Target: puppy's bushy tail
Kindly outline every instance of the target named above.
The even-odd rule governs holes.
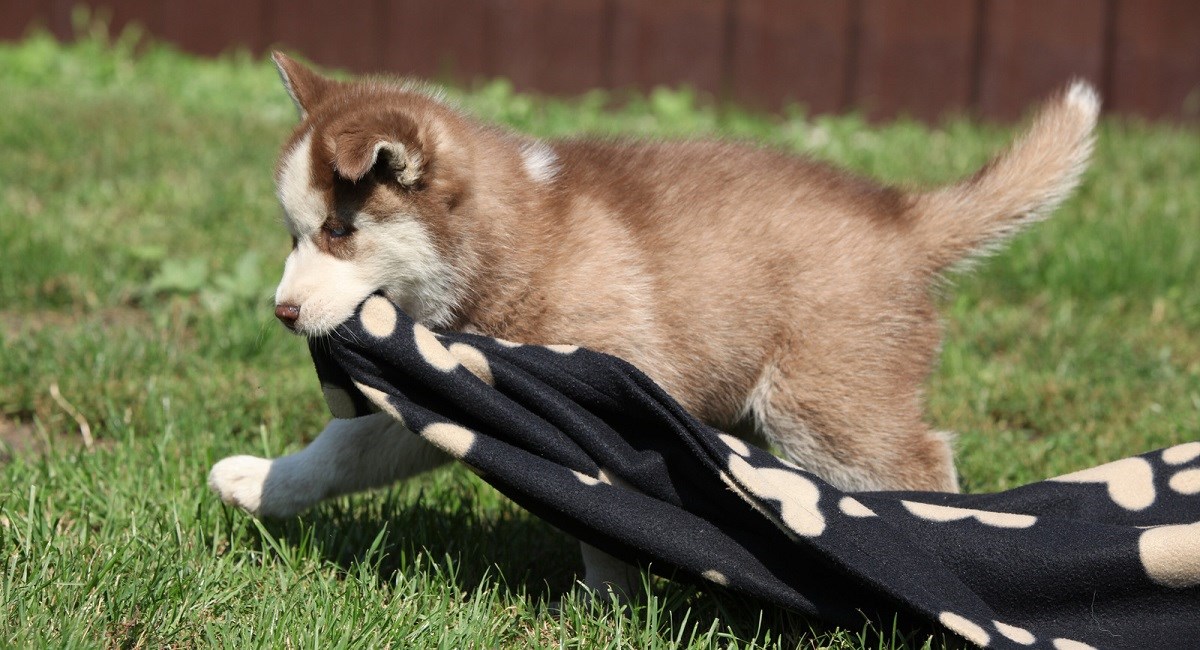
[[[1024,134],[972,176],[952,185],[916,195],[912,205],[913,229],[933,271],[939,272],[974,255],[986,252],[1028,224],[1048,216],[1075,188],[1089,160],[1094,141],[1093,132],[1099,114],[1100,98],[1087,82],[1076,81],[1041,108]]]

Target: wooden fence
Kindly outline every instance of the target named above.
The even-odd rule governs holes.
[[[237,46],[259,52],[278,46],[303,55],[321,65],[359,71],[384,71],[465,81],[479,76],[511,78],[519,89],[569,95],[591,88],[634,88],[686,84],[720,99],[771,110],[795,100],[817,113],[861,108],[875,120],[906,114],[931,121],[950,111],[1006,120],[1019,116],[1028,104],[1074,76],[1090,79],[1101,88],[1108,111],[1191,122],[1200,117],[1200,0],[346,0],[109,0],[83,3],[110,17],[114,32],[133,22],[193,53],[214,54]],[[37,23],[63,38],[71,37],[70,12],[78,0],[0,0],[0,38],[18,38]]]

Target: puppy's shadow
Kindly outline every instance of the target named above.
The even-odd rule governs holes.
[[[455,583],[460,592],[468,595],[481,586],[503,590],[536,603],[548,604],[574,587],[583,574],[577,541],[505,499],[478,508],[473,490],[426,490],[418,485],[399,487],[381,495],[346,497],[325,503],[297,518],[264,521],[262,529],[284,547],[302,556],[312,553],[350,575],[367,567],[386,585],[401,575],[432,570]],[[739,639],[777,640],[783,648],[811,644],[811,636],[833,629],[798,614],[715,586],[649,577],[635,610],[651,597],[658,601],[660,635],[685,642],[717,618]],[[844,631],[867,647],[924,648],[931,630],[889,622],[864,623],[861,628]],[[265,551],[271,552],[272,544],[249,519],[245,535]],[[959,647],[946,638],[932,647]]]
[[[418,487],[400,487],[382,494],[344,497],[323,503],[298,517],[261,521],[263,529],[277,542],[303,556],[316,556],[346,571],[360,573],[367,564],[382,583],[392,582],[400,574],[429,570],[431,564],[467,594],[486,582],[534,598],[552,598],[571,587],[581,566],[576,541],[504,499],[481,508],[474,504],[474,495],[460,490],[426,489]],[[246,535],[268,553],[273,545],[263,537],[254,521],[247,521]]]

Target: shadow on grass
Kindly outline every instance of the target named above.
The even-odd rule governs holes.
[[[481,586],[494,584],[534,600],[550,600],[571,587],[581,566],[576,541],[507,501],[481,508],[468,494],[458,493],[449,498],[444,491],[431,496],[421,489],[412,494],[390,493],[383,499],[344,498],[326,502],[298,517],[257,521],[227,508],[228,537],[287,563],[301,559],[315,559],[334,565],[344,573],[362,576],[366,567],[381,584],[392,583],[404,576],[432,570],[467,594]]]
[[[419,491],[414,499],[390,495],[382,501],[349,508],[347,499],[328,503],[298,518],[262,522],[246,519],[243,539],[288,563],[292,558],[316,558],[334,565],[347,575],[363,575],[364,569],[382,584],[390,584],[416,572],[433,573],[467,596],[480,588],[493,589],[536,603],[533,608],[553,617],[548,604],[566,594],[583,576],[577,541],[506,500],[484,512],[467,498],[459,503],[447,503],[443,495],[428,497]],[[624,613],[634,625],[655,628],[661,638],[672,639],[685,646],[719,620],[721,628],[742,642],[777,643],[784,647],[812,647],[815,637],[836,639],[863,648],[949,648],[970,647],[929,628],[897,619],[865,621],[859,629],[840,629],[717,586],[645,575],[642,595]]]

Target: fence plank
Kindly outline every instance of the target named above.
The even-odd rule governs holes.
[[[76,35],[72,22],[71,12],[78,6],[82,11],[91,11],[88,7],[81,5],[75,0],[43,0],[38,3],[41,7],[37,19],[41,26],[45,27],[57,38],[65,42],[73,39]]]
[[[292,0],[288,2],[271,2],[268,18],[268,42],[273,46],[296,51],[319,66],[344,68],[354,71],[378,71],[382,49],[383,21],[379,21],[373,3],[361,2],[336,3],[325,0]]]
[[[493,37],[490,41],[490,59],[493,63],[492,74],[508,76],[518,89],[530,89],[553,93],[579,93],[605,84],[605,41],[609,36],[605,28],[605,0],[503,0],[494,6]]]
[[[646,89],[659,84],[675,85],[686,84],[705,92],[717,94],[721,93],[726,0],[656,0],[649,2],[634,0],[614,0],[613,35],[611,50],[611,73],[614,86]]]
[[[1108,105],[1116,111],[1139,114],[1148,118],[1181,117],[1193,120],[1200,118],[1200,4],[1194,0],[1118,0],[1115,21],[1112,85],[1109,91]]]
[[[50,0],[20,2],[20,1],[7,0],[0,3],[0,39],[7,40],[13,40],[22,38],[34,24],[48,29],[51,4]]]
[[[485,54],[488,8],[485,0],[446,0],[439,2],[429,2],[422,0],[389,0],[384,6],[384,32],[381,64],[384,69],[397,73],[447,81],[454,80],[465,81],[488,73],[488,62]]]
[[[855,93],[855,101],[873,119],[885,119],[904,114],[927,120],[936,120],[946,112],[966,110],[970,103],[973,74],[975,33],[978,5],[975,0],[909,0],[905,2],[893,2],[889,0],[863,0],[860,22]]]
[[[191,0],[166,0],[162,3],[163,21],[161,35],[177,44],[184,50],[203,55],[215,55],[234,48],[244,48],[256,53],[261,52],[265,44],[262,37],[265,32],[265,8],[263,0],[208,0],[202,3]]]
[[[984,3],[984,29],[977,109],[981,115],[1006,120],[1020,117],[1034,101],[1044,97],[1074,77],[1087,78],[1099,87],[1103,82],[1106,12],[1106,2],[1102,0],[1004,0]]]
[[[734,7],[735,22],[731,71],[733,96],[739,103],[760,108],[777,109],[790,102],[801,102],[812,114],[845,110],[844,86],[851,58],[851,36],[852,4],[848,2],[803,3],[792,0],[739,0]]]

